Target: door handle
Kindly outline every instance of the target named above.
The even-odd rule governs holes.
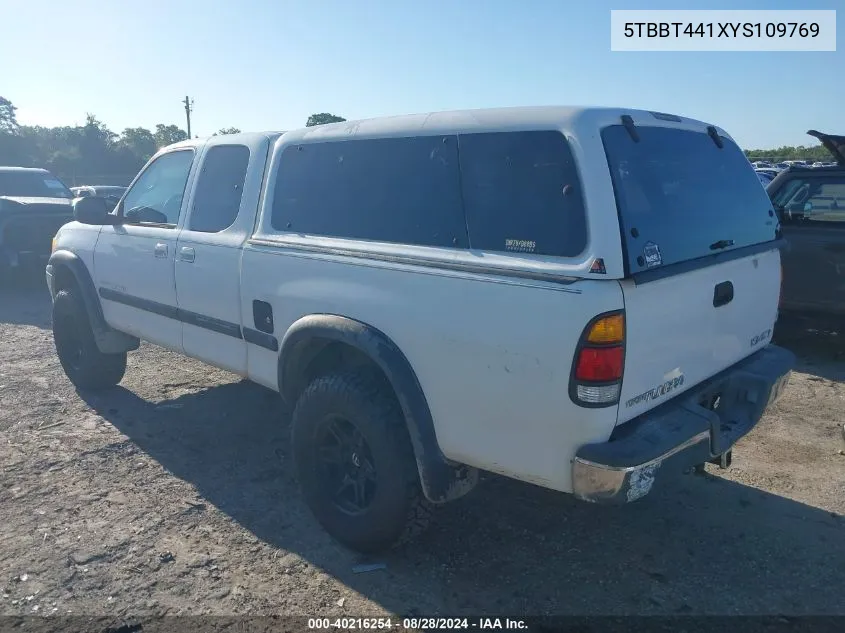
[[[181,247],[179,254],[180,260],[186,262],[191,263],[195,261],[195,252],[193,248],[189,247]]]
[[[166,258],[168,254],[168,248],[167,244],[163,243],[156,243],[154,251],[156,258]]]

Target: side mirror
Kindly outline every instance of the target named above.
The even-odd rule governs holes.
[[[120,201],[120,196],[110,194],[103,197],[106,202],[112,211]]]
[[[118,217],[110,215],[110,211],[115,207],[103,198],[90,196],[74,200],[73,205],[73,212],[75,220],[83,224],[96,225],[112,225],[118,223]]]
[[[160,224],[167,224],[168,220],[167,216],[157,210],[144,206],[139,206],[126,211],[124,214],[125,219],[131,222],[144,222]]]

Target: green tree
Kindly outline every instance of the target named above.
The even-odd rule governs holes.
[[[98,173],[104,173],[110,169],[110,157],[117,135],[113,132],[102,122],[97,119],[95,115],[88,113],[86,117],[86,123],[81,129],[81,137],[79,141],[79,148],[83,161],[89,165]]]
[[[215,136],[217,135],[221,135],[236,134],[241,133],[241,129],[234,127],[227,128],[223,128],[213,135]]]
[[[157,142],[155,137],[151,131],[142,127],[124,129],[120,136],[118,143],[119,146],[140,161],[142,165],[157,151]]]
[[[187,139],[187,133],[175,125],[171,125],[157,124],[154,136],[157,147],[163,147],[178,142],[183,141]]]
[[[329,123],[342,122],[346,121],[346,119],[342,117],[329,113],[323,112],[325,113],[317,113],[309,116],[306,122],[306,127],[310,127]]]
[[[18,129],[18,125],[15,112],[17,108],[7,99],[1,96],[0,97],[0,132],[5,133],[15,133]]]

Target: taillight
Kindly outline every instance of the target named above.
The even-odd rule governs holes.
[[[621,312],[608,316],[602,317],[597,320],[586,330],[587,334],[586,339],[588,343],[611,344],[621,344],[624,340],[624,316]]]
[[[600,382],[612,381],[621,379],[624,359],[623,349],[619,346],[604,348],[583,348],[579,354],[576,366],[575,379],[579,381]]]
[[[624,313],[620,311],[601,315],[592,320],[584,330],[576,350],[570,384],[570,396],[577,404],[588,407],[610,406],[618,403],[624,368],[624,348],[625,332]]]

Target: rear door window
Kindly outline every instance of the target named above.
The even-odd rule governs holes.
[[[428,136],[335,141],[288,146],[283,150],[275,186],[271,222],[274,229],[288,232],[429,246],[466,248],[468,243],[466,227],[462,207],[456,136]]]
[[[615,192],[629,273],[635,273],[649,268],[700,258],[716,253],[774,240],[778,222],[770,201],[755,172],[738,146],[723,136],[721,149],[707,133],[679,129],[643,126],[636,129],[640,142],[634,140],[622,124],[604,128],[602,135]]]
[[[472,249],[519,252],[566,257],[578,255],[585,248],[587,239],[586,222],[581,186],[569,144],[561,133],[556,131],[520,131],[459,135],[462,192]]]
[[[250,149],[243,145],[217,145],[211,147],[203,159],[202,166],[198,177],[188,229],[195,231],[214,233],[224,230],[233,224],[239,212],[250,155]]]

